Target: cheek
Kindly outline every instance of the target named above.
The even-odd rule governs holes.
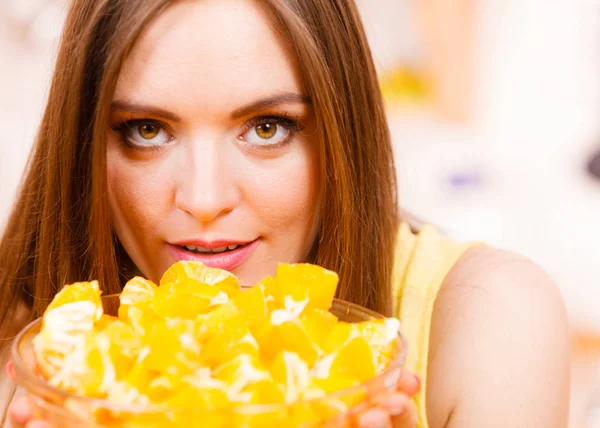
[[[160,201],[161,197],[161,189],[157,187],[151,174],[147,173],[146,169],[138,166],[134,163],[128,162],[126,157],[121,154],[121,149],[113,146],[117,144],[110,144],[107,153],[107,174],[109,199],[113,224],[121,240],[125,241],[135,236],[143,237],[148,231],[152,229],[160,215],[158,211],[162,205]]]
[[[273,227],[279,232],[287,232],[287,234],[306,234],[312,227],[311,221],[318,205],[319,176],[318,159],[308,147],[303,147],[302,149],[289,153],[274,169],[264,168],[254,172],[254,179],[249,181],[250,185],[247,189],[247,199],[251,201],[255,211],[260,213],[263,221]]]

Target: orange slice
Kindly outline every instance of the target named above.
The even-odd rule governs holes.
[[[327,342],[331,333],[331,332],[338,322],[337,318],[331,313],[321,309],[308,309],[303,312],[299,319],[311,342],[316,345],[320,352],[321,355],[327,347]]]
[[[241,396],[242,391],[250,385],[270,378],[268,371],[261,366],[256,356],[247,354],[239,354],[229,361],[220,365],[213,370],[212,375],[215,379],[222,380],[228,385],[230,396],[237,401],[249,402],[252,397],[245,397]],[[252,390],[256,394],[260,394],[262,390]]]
[[[181,376],[192,372],[201,366],[198,360],[200,353],[200,345],[196,339],[197,331],[196,324],[190,320],[177,318],[157,321],[149,333],[143,340],[143,347],[138,358],[138,364],[142,364],[147,370],[158,373],[167,374],[172,377]]]
[[[383,371],[393,355],[397,341],[400,324],[398,320],[394,318],[385,318],[355,324],[355,328],[357,332],[361,337],[365,338],[374,353],[377,366],[377,371]]]
[[[329,376],[336,378],[343,378],[362,382],[375,377],[377,373],[376,364],[373,351],[365,338],[359,336],[352,339],[346,344],[334,355],[329,372]]]
[[[275,317],[279,314],[285,314],[284,310],[277,310],[272,313],[271,324],[265,327],[259,334],[260,353],[263,359],[267,362],[272,361],[275,356],[281,352],[286,351],[292,352],[298,355],[307,363],[309,367],[313,366],[319,355],[319,351],[304,328],[301,322],[296,318],[286,319],[287,317],[280,320]]]
[[[300,264],[279,264],[277,269],[276,278],[277,285],[276,286],[275,299],[277,306],[289,309],[293,302],[301,302],[308,299],[307,308],[316,308],[326,310],[330,309],[335,293],[339,279],[336,273],[315,265],[302,263]]]
[[[100,298],[101,293],[97,281],[76,283],[64,287],[57,295],[45,311],[41,331],[33,340],[34,353],[41,371],[47,379],[57,375],[60,371],[71,370],[71,366],[66,368],[64,362],[67,355],[71,354],[77,349],[83,350],[88,336],[92,333],[95,324],[102,316],[102,306]]]
[[[212,285],[225,292],[231,298],[240,293],[240,285],[236,276],[228,271],[216,268],[207,267],[203,263],[190,261],[181,261],[172,265],[163,275],[160,281],[160,285],[171,283],[177,284],[181,282],[199,282],[205,284]]]
[[[130,318],[130,312],[131,308],[135,308],[146,309],[153,300],[157,287],[153,282],[141,277],[135,277],[128,281],[119,297],[120,303],[118,314],[120,319],[126,320]]]
[[[310,379],[309,368],[305,361],[296,353],[284,351],[278,354],[274,359],[269,368],[271,374],[274,380],[283,387],[285,392],[284,399],[286,403],[291,403],[296,401],[302,397],[302,394],[310,384]]]
[[[236,296],[232,299],[233,304],[239,309],[240,314],[248,323],[250,329],[254,331],[265,321],[268,314],[267,299],[265,292],[264,286],[259,284],[252,287]]]
[[[156,289],[152,305],[154,310],[159,316],[167,318],[178,318],[195,319],[200,314],[206,313],[215,307],[228,301],[227,295],[216,287],[194,280],[185,279],[175,283],[163,283]]]

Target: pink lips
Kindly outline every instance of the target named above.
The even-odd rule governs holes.
[[[207,266],[231,271],[246,262],[259,243],[259,239],[249,242],[216,241],[208,243],[196,241],[182,242],[175,244],[169,244],[169,249],[176,260],[180,261],[184,260],[201,262]],[[211,249],[227,246],[240,245],[233,250],[211,254],[201,254],[182,248],[186,245],[190,246],[192,245],[201,247]]]

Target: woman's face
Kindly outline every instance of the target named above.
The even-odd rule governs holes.
[[[174,3],[144,33],[126,60],[119,78],[111,109],[111,128],[107,148],[109,195],[113,225],[122,244],[133,261],[143,274],[156,282],[171,264],[179,260],[195,260],[234,272],[243,284],[252,284],[275,271],[278,262],[297,262],[305,259],[315,237],[319,182],[315,120],[310,100],[304,89],[296,60],[289,54],[292,50],[276,32],[267,13],[251,0],[205,0]]]

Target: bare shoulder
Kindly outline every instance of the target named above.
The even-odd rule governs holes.
[[[484,246],[479,246],[471,249],[462,257],[446,278],[435,304],[430,342],[427,399],[430,427],[522,427],[541,426],[550,427],[567,427],[568,411],[570,348],[568,322],[561,295],[551,278],[536,264],[518,255]]]

